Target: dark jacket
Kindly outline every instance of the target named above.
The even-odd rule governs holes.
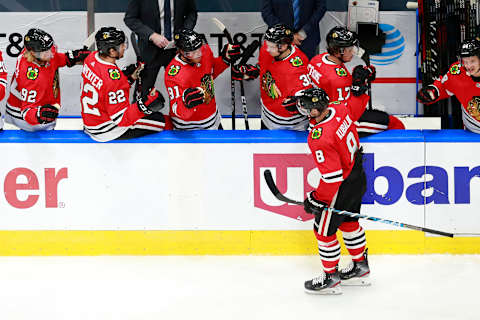
[[[320,42],[320,32],[319,23],[326,11],[326,0],[301,0],[300,23],[300,29],[303,29],[307,35],[300,48],[311,59],[315,53],[316,49]],[[262,7],[261,11],[262,17],[265,22],[269,27],[279,23],[282,23],[287,25],[293,29],[294,21],[294,17],[292,5],[292,0],[262,0]]]
[[[125,24],[134,32],[139,36],[138,44],[143,60],[148,63],[155,55],[158,50],[163,50],[154,45],[149,39],[150,35],[155,32],[162,35],[162,27],[160,21],[160,15],[159,11],[158,0],[129,0],[127,10],[124,19]],[[197,10],[195,0],[174,0],[174,32],[178,31],[183,28],[194,29],[197,19]]]

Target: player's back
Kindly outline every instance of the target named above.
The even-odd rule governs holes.
[[[82,117],[85,125],[89,126],[93,126],[121,118],[122,114],[129,105],[129,91],[130,87],[127,78],[121,71],[116,64],[110,63],[103,60],[99,57],[98,52],[93,52],[85,59],[82,72],[82,78],[83,82],[81,95]]]
[[[325,90],[331,101],[344,101],[349,99],[350,95],[350,89],[352,82],[352,77],[348,70],[344,64],[337,64],[328,59],[330,53],[322,53],[312,58],[308,66],[309,77],[314,85]]]

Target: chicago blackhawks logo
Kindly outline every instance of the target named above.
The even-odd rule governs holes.
[[[277,86],[276,87],[275,81],[269,71],[267,71],[262,77],[262,82],[261,86],[262,88],[270,98],[275,99],[280,97],[281,93]]]
[[[172,65],[168,71],[168,75],[170,76],[174,76],[177,75],[180,70],[180,66]]]
[[[108,69],[109,75],[112,80],[119,80],[121,76],[120,71],[117,69]]]
[[[468,113],[474,118],[479,121],[480,121],[480,96],[474,96],[469,102],[467,108]]]
[[[204,91],[204,94],[205,104],[209,104],[213,98],[214,96],[214,85],[213,78],[211,74],[206,74],[202,77],[201,82],[201,87]]]
[[[460,74],[461,70],[460,71],[460,66],[459,64],[455,64],[453,65],[452,65],[450,69],[450,73],[453,75],[457,75]]]
[[[301,58],[297,56],[291,59],[290,58],[290,63],[293,65],[291,66],[298,67],[303,65],[303,62]]]
[[[338,76],[343,77],[347,76],[347,71],[342,67],[338,68],[335,68],[336,72]]]
[[[312,130],[312,136],[311,134],[312,139],[319,139],[322,135],[322,133],[323,129],[321,128],[316,128]]]
[[[28,67],[26,74],[27,79],[32,80],[36,80],[38,76],[39,72],[38,68]]]

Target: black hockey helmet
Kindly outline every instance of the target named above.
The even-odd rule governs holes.
[[[203,37],[196,32],[190,29],[183,29],[176,33],[175,32],[174,38],[175,46],[179,49],[188,52],[194,51],[202,47],[203,43]]]
[[[53,45],[54,41],[51,35],[44,31],[40,29],[36,28],[31,28],[24,37],[24,45],[26,49],[35,52],[40,52],[49,50]]]
[[[470,39],[462,42],[458,50],[458,55],[459,59],[463,58],[464,57],[478,56],[480,59],[480,41],[476,39]]]
[[[326,37],[327,47],[332,49],[337,48],[344,48],[354,46],[358,46],[359,42],[358,41],[358,37],[356,33],[351,31],[344,27],[336,26],[329,31]]]
[[[108,54],[109,49],[114,48],[112,49],[118,50],[117,47],[126,42],[126,38],[125,33],[121,30],[114,27],[102,27],[95,35],[96,46],[97,46],[99,52],[104,54]]]
[[[297,100],[297,106],[301,114],[305,114],[306,113],[301,111],[302,108],[307,110],[307,113],[309,113],[311,109],[316,109],[322,112],[329,104],[330,100],[327,94],[323,89],[319,88],[309,88],[300,93],[296,98]]]
[[[289,27],[284,24],[277,24],[273,26],[269,28],[268,28],[264,36],[264,40],[277,44],[287,44],[289,45],[293,43],[293,31]]]

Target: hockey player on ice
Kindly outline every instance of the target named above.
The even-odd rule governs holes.
[[[137,78],[142,67],[141,63],[131,65],[122,70],[117,66],[116,61],[122,58],[128,46],[124,32],[114,27],[103,27],[94,35],[98,51],[93,52],[85,59],[82,72],[83,81],[80,102],[81,102],[84,130],[92,139],[102,142],[118,139],[128,139],[162,131],[165,126],[164,116],[159,112],[163,107],[165,100],[153,87],[146,96],[139,96],[136,102],[130,104],[129,90],[130,86]]]
[[[458,61],[451,65],[448,72],[440,79],[429,85],[423,87],[417,94],[417,100],[422,103],[427,105],[449,97],[455,95],[460,102],[462,107],[462,118],[464,126],[466,129],[475,133],[480,133],[480,41],[476,39],[462,41],[458,51]]]
[[[28,31],[24,38],[24,48],[17,59],[15,71],[11,81],[10,92],[6,106],[5,121],[27,131],[49,130],[54,129],[61,105],[58,69],[65,66],[71,67],[82,62],[89,53],[86,49],[73,50],[66,53],[59,53],[50,34],[40,29],[33,28]]]
[[[359,225],[358,219],[332,212],[329,208],[360,213],[361,201],[366,189],[366,177],[363,169],[362,156],[358,134],[354,123],[364,111],[369,98],[365,93],[366,88],[353,88],[352,92],[353,96],[347,106],[344,102],[336,102],[330,103],[329,97],[323,89],[312,88],[304,91],[296,98],[297,106],[300,113],[313,119],[315,124],[308,136],[308,144],[321,177],[318,187],[308,194],[304,202],[304,208],[306,212],[315,215],[314,230],[324,271],[320,276],[305,282],[304,286],[307,293],[316,294],[341,294],[341,285],[357,285],[364,286],[370,284],[368,277],[370,272],[367,257],[365,230]],[[353,260],[344,269],[338,270],[338,264],[340,257],[340,244],[337,239],[336,233],[339,228],[342,232],[345,245]]]
[[[369,66],[357,65],[353,70],[351,75],[344,63],[351,62],[354,56],[358,54],[359,46],[358,38],[355,33],[350,31],[344,27],[338,26],[331,29],[326,36],[327,52],[315,56],[310,62],[308,66],[309,76],[314,86],[324,89],[332,101],[338,101],[348,103],[351,94],[350,90],[352,86],[367,86],[368,82],[373,82],[376,77],[376,72],[375,67]],[[359,120],[357,129],[360,136],[365,136],[373,133],[377,133],[389,129],[405,129],[404,125],[399,119],[380,110],[366,110]]]
[[[174,39],[178,52],[166,68],[164,79],[170,102],[170,115],[174,129],[179,130],[222,129],[220,121],[221,117],[215,101],[214,79],[222,73],[241,52],[239,45],[226,44],[223,48],[219,57],[215,57],[209,45],[203,42],[201,35],[192,30],[184,29],[174,35]]]

